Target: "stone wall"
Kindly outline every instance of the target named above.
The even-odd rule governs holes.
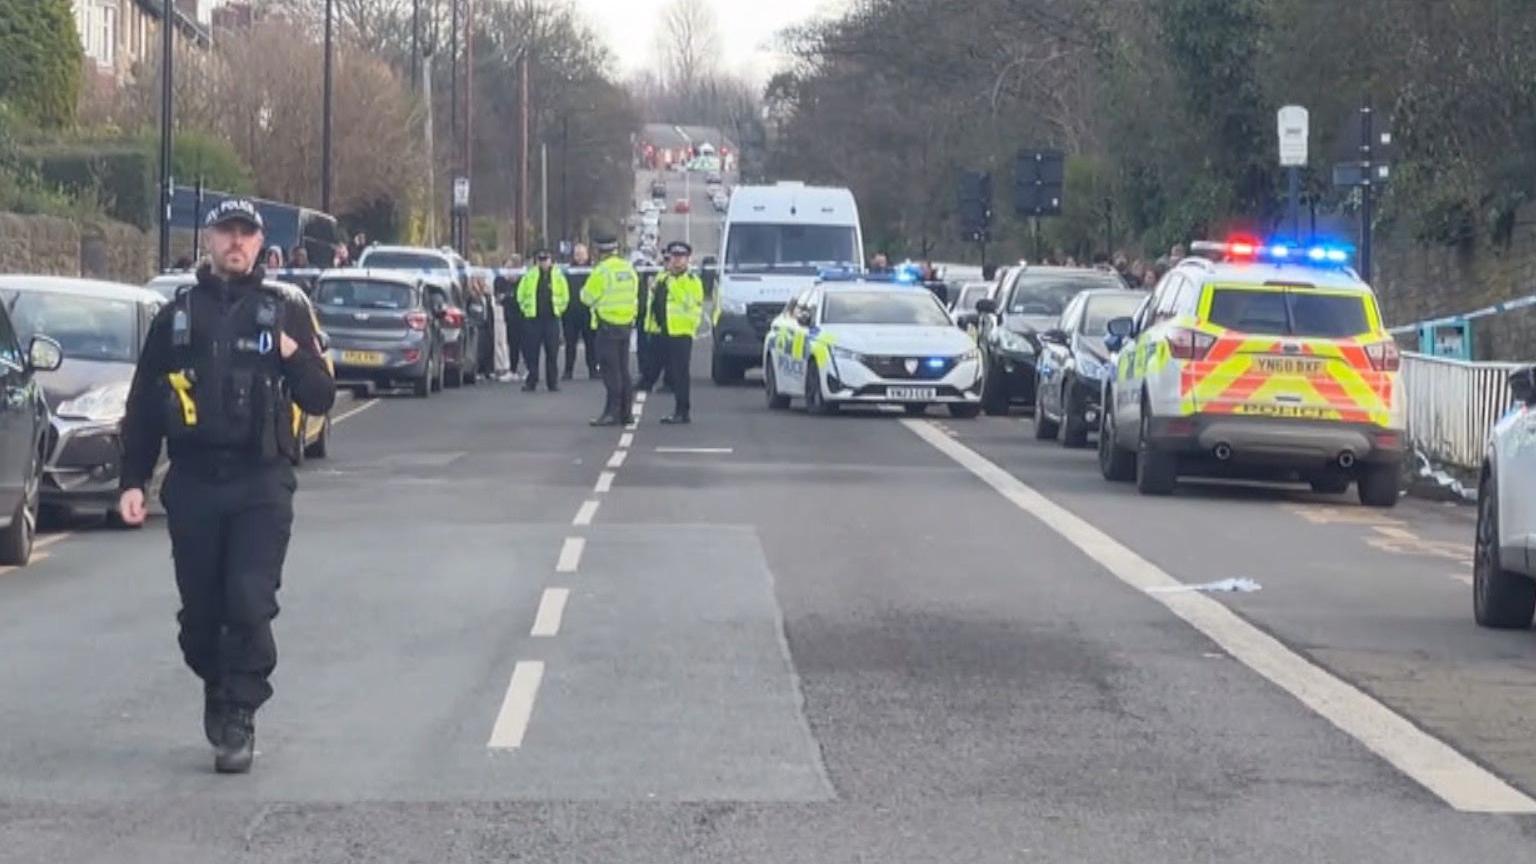
[[[1536,207],[1521,214],[1509,247],[1493,247],[1482,241],[1467,247],[1425,246],[1401,237],[1381,237],[1374,251],[1375,283],[1389,327],[1438,317],[1467,312],[1506,300],[1536,294]],[[1475,320],[1472,330],[1475,360],[1536,361],[1536,306]],[[1415,348],[1417,335],[1399,340],[1406,347]]]
[[[155,251],[153,238],[133,226],[107,221],[82,222],[54,217],[0,213],[0,273],[81,276],[141,284],[154,274]]]

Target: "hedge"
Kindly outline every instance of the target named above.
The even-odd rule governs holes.
[[[47,128],[65,127],[73,122],[83,76],[83,54],[69,0],[0,0],[0,100],[12,104],[34,123]]]

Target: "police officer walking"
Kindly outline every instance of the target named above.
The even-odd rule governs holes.
[[[602,259],[593,269],[581,291],[581,300],[591,308],[596,331],[595,338],[598,360],[606,392],[605,408],[601,416],[590,421],[592,426],[613,426],[632,422],[633,389],[629,359],[631,334],[637,313],[639,277],[633,266],[618,253],[618,240],[611,236],[594,237],[594,245]]]
[[[564,272],[555,267],[552,252],[541,249],[535,256],[536,265],[525,271],[517,286],[516,299],[526,323],[524,340],[527,375],[522,389],[526,392],[537,390],[541,348],[544,356],[547,389],[551,392],[559,391],[558,365],[563,316],[569,303],[569,288]]]
[[[119,512],[125,524],[142,525],[146,516],[145,490],[165,441],[171,463],[160,497],[166,509],[181,608],[179,640],[186,664],[204,683],[204,730],[220,774],[249,771],[254,755],[254,713],[271,695],[270,677],[277,660],[271,625],[293,518],[294,461],[303,443],[295,435],[294,405],[313,417],[325,414],[333,404],[336,386],[324,360],[311,313],[300,297],[264,285],[264,269],[256,262],[264,240],[262,217],[250,202],[232,198],[208,213],[210,261],[197,271],[197,282],[160,310],[150,326],[131,387],[122,424],[123,450]]]
[[[650,336],[652,362],[639,386],[643,390],[649,390],[663,371],[675,395],[675,408],[673,415],[661,419],[662,424],[686,424],[690,422],[690,366],[693,342],[703,314],[704,291],[701,278],[688,270],[692,249],[686,242],[674,241],[668,245],[666,270],[653,281],[646,310],[644,329]]]

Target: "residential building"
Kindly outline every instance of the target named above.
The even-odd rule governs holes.
[[[143,63],[146,67],[159,49],[159,28],[164,12],[164,0],[73,0],[73,10],[87,63],[104,82],[119,86],[126,82]],[[207,22],[211,12],[206,0],[175,0],[173,11],[177,34],[182,48],[207,49],[212,37]]]

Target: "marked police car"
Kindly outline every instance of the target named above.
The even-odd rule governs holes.
[[[980,413],[982,371],[975,343],[957,325],[933,294],[921,286],[859,277],[851,280],[825,279],[796,295],[772,323],[765,343],[763,359],[766,399],[771,410],[786,410],[795,398],[803,399],[808,414],[828,414],[847,404],[900,404],[911,414],[921,414],[931,405],[944,404],[954,417],[972,418]]]
[[[1119,351],[1115,373],[1106,385],[1099,444],[1100,470],[1108,480],[1134,481],[1143,494],[1169,494],[1181,473],[1299,476],[1318,492],[1341,493],[1356,481],[1360,501],[1367,506],[1392,507],[1398,499],[1405,440],[1398,349],[1383,326],[1373,290],[1348,267],[1348,250],[1325,245],[1306,247],[1241,238],[1225,243],[1195,243],[1195,256],[1183,260],[1165,276],[1135,317],[1109,321],[1109,348]]]

